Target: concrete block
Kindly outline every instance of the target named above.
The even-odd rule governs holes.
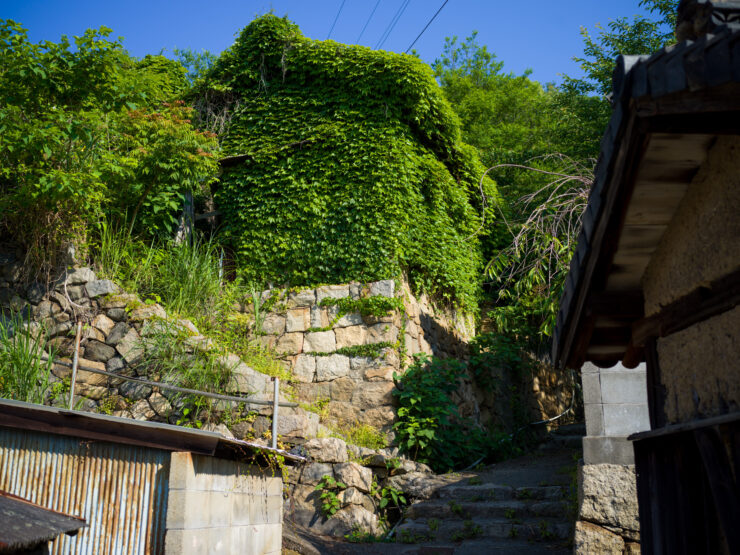
[[[193,455],[188,452],[173,452],[170,456],[169,490],[182,490],[194,488],[195,484],[195,476],[193,462]]]
[[[265,496],[261,497],[257,496],[253,496],[253,502],[249,504],[249,524],[253,525],[270,524],[275,524],[279,522],[283,504],[282,495],[278,496]]]
[[[585,464],[614,464],[629,465],[634,464],[634,450],[631,442],[624,437],[595,437],[587,436],[583,438],[583,456]]]
[[[600,377],[599,373],[590,373],[581,375],[582,381],[584,404],[598,404],[602,402],[601,391]]]
[[[591,374],[596,373],[598,374],[601,370],[601,369],[592,363],[590,362],[585,362],[581,368],[581,373],[584,374]]]
[[[584,408],[587,436],[600,436],[604,435],[604,428],[602,406],[601,404],[585,404]]]
[[[187,555],[226,554],[233,553],[232,547],[230,530],[225,528],[203,528],[205,529],[189,530],[168,529],[166,533],[165,542],[165,552],[168,555]]]
[[[601,372],[600,377],[602,403],[617,404],[623,403],[630,404],[643,404],[647,405],[646,380],[646,375],[644,371],[612,371],[606,370]]]
[[[222,492],[194,491],[175,490],[168,493],[167,528],[190,529],[214,527],[225,527],[230,526],[232,514],[233,494]]]
[[[278,477],[267,477],[261,479],[265,484],[266,495],[276,495],[281,496],[283,491],[283,483],[282,478]]]
[[[649,429],[649,416],[648,409],[646,404],[603,404],[603,417],[604,435],[609,436],[627,436],[633,433],[644,431]]]

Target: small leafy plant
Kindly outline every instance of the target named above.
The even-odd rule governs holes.
[[[466,520],[463,524],[463,529],[457,530],[450,536],[453,541],[461,541],[467,539],[471,539],[482,535],[482,528],[470,520]]]
[[[326,518],[330,518],[341,508],[341,504],[337,496],[338,491],[346,489],[347,486],[342,482],[337,480],[329,475],[324,475],[314,489],[320,492],[321,506],[321,510]]]
[[[381,493],[381,498],[379,503],[379,507],[381,510],[386,509],[390,506],[395,508],[401,511],[403,506],[407,505],[407,501],[402,491],[389,485],[382,488]]]

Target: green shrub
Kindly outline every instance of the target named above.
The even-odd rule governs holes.
[[[340,481],[335,480],[331,475],[324,475],[317,485],[313,489],[320,492],[321,510],[325,517],[330,518],[341,508],[341,504],[337,496],[337,491],[344,490],[347,486]]]
[[[424,355],[416,355],[416,360],[403,376],[394,375],[398,388],[393,392],[399,401],[398,419],[394,426],[401,451],[410,455],[413,459],[427,464],[439,473],[469,464],[486,454],[488,449],[486,434],[471,421],[460,417],[451,395],[458,387],[458,382],[465,373],[465,364],[453,359],[430,359]]]
[[[64,35],[58,43],[44,41],[38,45],[29,41],[27,31],[15,21],[0,19],[0,130],[0,226],[6,234],[23,247],[32,270],[51,273],[64,264],[61,255],[70,243],[75,245],[79,259],[84,260],[92,226],[107,215],[150,237],[172,230],[184,193],[206,185],[219,170],[215,155],[218,145],[213,135],[196,131],[190,121],[192,110],[175,98],[185,90],[184,67],[161,56],[148,56],[142,61],[129,56],[120,42],[107,39],[111,29],[88,30],[72,42]]]

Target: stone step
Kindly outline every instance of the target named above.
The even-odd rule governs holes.
[[[537,486],[513,488],[513,487],[489,483],[484,483],[477,485],[452,485],[441,488],[435,492],[434,497],[445,499],[455,499],[459,502],[468,501],[474,502],[479,501],[490,501],[512,499],[525,500],[529,499],[546,500],[555,500],[564,499],[566,492],[563,486]]]
[[[498,501],[491,501],[475,502],[465,501],[459,502],[451,498],[450,500],[436,500],[417,502],[407,508],[406,517],[410,519],[430,518],[466,520],[470,519],[499,517],[512,519],[530,517],[561,517],[567,514],[568,508],[568,502],[560,500],[553,501],[547,500],[526,500],[510,499]]]
[[[389,550],[389,544],[382,544],[382,551],[377,551],[378,554],[387,555],[394,555],[399,552],[405,555],[535,555],[572,555],[572,549],[569,545],[570,541],[554,539],[550,541],[539,541],[535,542],[531,540],[504,538],[488,538],[483,539],[468,540],[461,543],[457,542],[451,542],[427,544],[422,544],[418,546],[403,546],[397,551],[393,549],[393,544]]]
[[[397,541],[407,542],[440,541],[462,541],[472,539],[499,538],[513,538],[548,541],[557,540],[564,540],[570,538],[572,533],[572,524],[558,519],[543,517],[541,518],[510,519],[504,518],[474,518],[467,520],[443,520],[435,518],[417,519],[408,519],[397,528],[396,535]]]

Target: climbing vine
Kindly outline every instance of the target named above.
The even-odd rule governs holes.
[[[267,14],[254,20],[215,64],[199,91],[203,95],[216,90],[236,95],[240,103],[222,144],[226,155],[240,156],[238,163],[225,168],[216,197],[225,222],[225,237],[237,253],[241,273],[249,280],[300,285],[386,279],[406,271],[415,290],[425,292],[440,300],[474,309],[480,292],[481,255],[476,233],[480,226],[479,177],[483,172],[474,150],[461,142],[457,119],[441,94],[429,67],[414,57],[305,38],[292,22]],[[484,181],[488,196],[496,198],[494,182]]]

